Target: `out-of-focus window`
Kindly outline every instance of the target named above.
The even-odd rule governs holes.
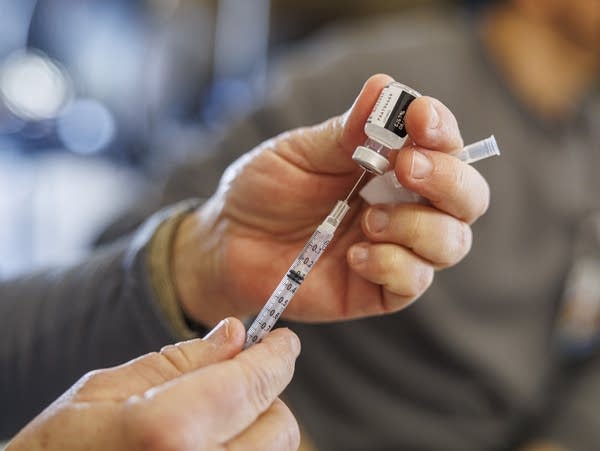
[[[263,100],[266,90],[265,81],[271,58],[310,33],[339,19],[381,13],[431,1],[340,0],[332,1],[304,0],[300,2],[288,0],[0,0],[0,218],[0,276],[11,275],[39,265],[69,261],[85,252],[85,247],[106,223],[148,189],[156,172],[191,152],[203,151],[203,137],[226,119],[245,113]]]

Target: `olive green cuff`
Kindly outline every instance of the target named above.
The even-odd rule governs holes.
[[[157,229],[149,244],[147,255],[147,260],[150,276],[150,283],[158,303],[161,312],[166,319],[174,335],[182,340],[195,338],[204,332],[196,327],[192,328],[182,309],[178,298],[171,267],[173,245],[178,227],[187,216],[201,204],[197,199],[181,202],[174,206],[171,214]]]

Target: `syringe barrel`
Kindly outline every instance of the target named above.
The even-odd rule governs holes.
[[[260,341],[273,327],[305,279],[327,247],[333,237],[335,231],[347,209],[340,207],[338,203],[332,212],[317,228],[277,286],[252,324],[248,329],[244,349]],[[332,217],[333,212],[337,213]]]

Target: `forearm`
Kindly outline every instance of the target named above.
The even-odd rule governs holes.
[[[0,345],[0,437],[13,433],[28,420],[88,370],[113,365],[162,346],[179,338],[163,315],[150,281],[147,254],[150,240],[156,228],[168,216],[160,215],[149,220],[131,240],[123,240],[109,247],[97,251],[84,262],[66,269],[47,271],[5,282],[0,287],[0,328],[4,332]]]

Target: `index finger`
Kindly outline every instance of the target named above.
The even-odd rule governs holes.
[[[300,343],[296,335],[287,329],[277,329],[266,336],[263,341],[242,352],[232,359],[227,361],[213,364],[182,376],[147,392],[144,399],[134,399],[131,403],[139,402],[141,408],[134,413],[142,416],[142,422],[146,424],[160,424],[172,429],[171,434],[177,434],[196,444],[205,442],[207,438],[216,443],[224,443],[244,430],[256,420],[273,402],[291,380],[294,370],[294,362],[300,351]]]

